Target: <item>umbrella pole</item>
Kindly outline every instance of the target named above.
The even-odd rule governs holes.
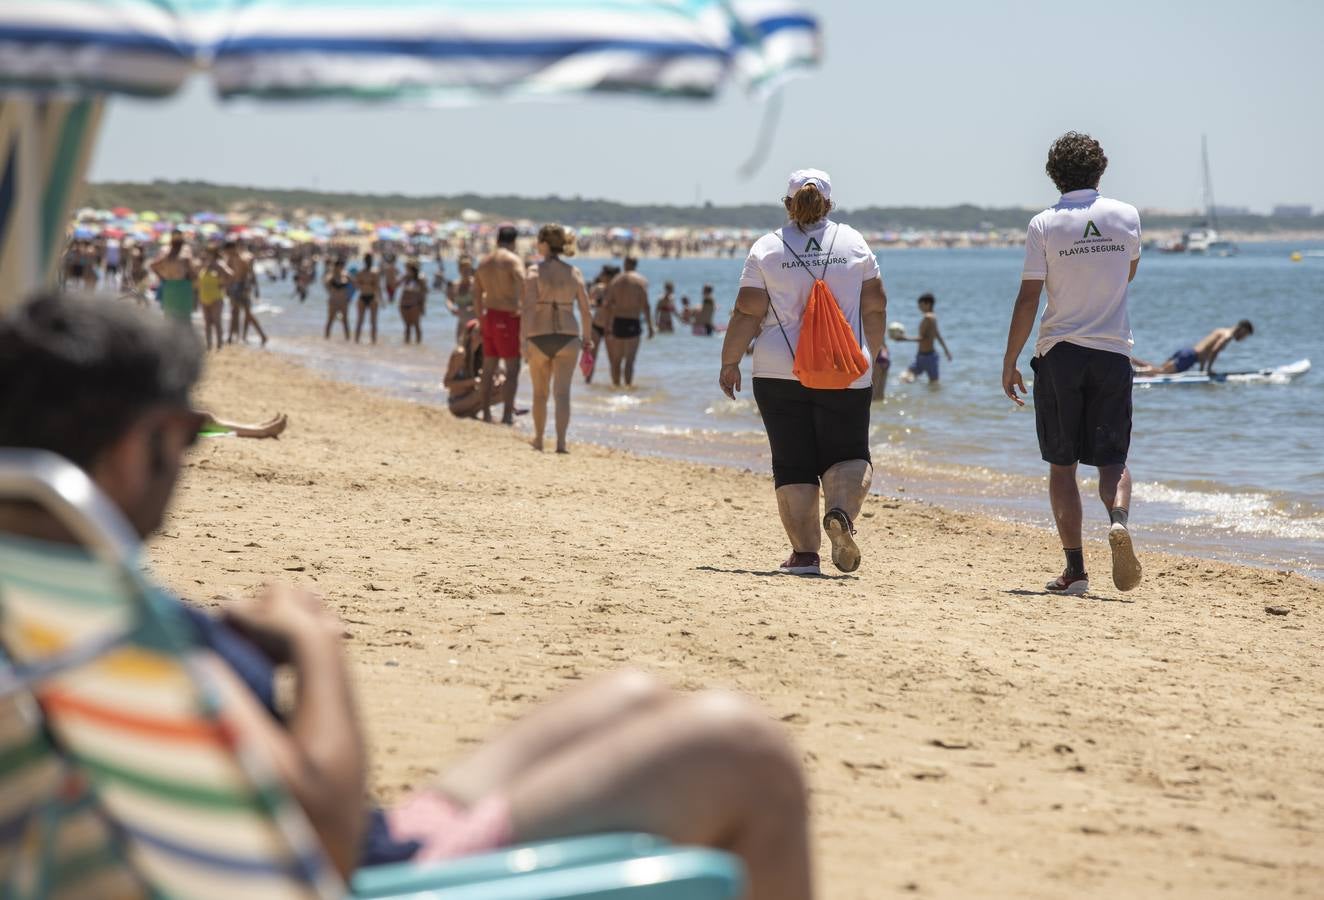
[[[7,309],[40,284],[42,275],[39,235],[41,167],[39,158],[40,144],[37,127],[39,102],[20,96],[8,96],[0,104],[0,311]]]
[[[44,101],[11,95],[0,102],[0,311],[12,307],[34,291],[54,283],[69,217],[82,190],[103,107],[102,99]]]
[[[44,167],[42,181],[40,248],[42,267],[40,277],[42,286],[55,283],[65,232],[74,209],[86,187],[85,179],[98,133],[105,100],[101,96],[87,99],[45,102],[41,124],[41,160]]]

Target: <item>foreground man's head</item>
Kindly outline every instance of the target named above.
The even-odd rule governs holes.
[[[183,451],[195,440],[201,422],[190,406],[190,394],[201,373],[201,354],[197,338],[187,326],[132,304],[51,293],[38,295],[0,318],[0,446],[41,449],[59,454],[85,470],[122,511],[142,537],[160,526],[179,472]]]

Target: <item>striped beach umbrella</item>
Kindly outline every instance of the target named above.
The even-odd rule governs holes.
[[[0,10],[0,262],[8,276],[0,282],[0,307],[50,277],[75,186],[82,182],[105,94],[168,97],[194,72],[207,71],[220,97],[291,100],[327,97],[448,103],[603,92],[707,99],[731,79],[756,92],[767,92],[789,75],[819,62],[819,24],[797,0],[2,0]]]

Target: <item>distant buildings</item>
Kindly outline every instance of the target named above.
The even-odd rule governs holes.
[[[1241,216],[1250,214],[1250,209],[1245,206],[1236,206],[1215,204],[1212,209],[1214,215],[1219,216]]]
[[[1312,206],[1307,204],[1303,205],[1283,204],[1273,206],[1271,214],[1273,218],[1310,218],[1313,213]]]

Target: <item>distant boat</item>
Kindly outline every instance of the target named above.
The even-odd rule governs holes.
[[[1217,218],[1207,148],[1207,139],[1202,134],[1202,166],[1205,213],[1205,221],[1197,224],[1183,234],[1180,249],[1188,253],[1224,257],[1235,255],[1238,251],[1237,246],[1232,242],[1222,238],[1217,229]]]

